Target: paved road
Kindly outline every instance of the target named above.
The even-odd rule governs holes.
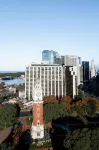
[[[3,141],[5,137],[8,133],[10,133],[13,128],[14,127],[10,127],[8,128],[7,128],[1,131],[0,134],[0,144],[2,143],[2,139]],[[18,125],[16,125],[15,124],[14,129],[18,129],[17,128],[24,125],[24,122],[22,122]]]
[[[33,114],[29,111],[24,111],[26,112],[20,112],[20,116],[18,117],[25,117]]]
[[[10,132],[11,132],[12,127],[8,127],[10,128],[7,128],[2,131],[1,130],[0,137],[0,143],[1,145],[2,141],[6,135]]]

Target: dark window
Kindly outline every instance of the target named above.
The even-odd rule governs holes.
[[[73,75],[75,75],[75,72],[73,72]]]
[[[40,136],[40,134],[41,133],[37,132],[37,136]]]

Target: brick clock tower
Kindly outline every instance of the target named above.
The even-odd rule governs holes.
[[[42,139],[44,136],[44,132],[43,117],[43,98],[41,84],[39,79],[37,79],[33,93],[33,121],[31,130],[31,134],[33,139]]]

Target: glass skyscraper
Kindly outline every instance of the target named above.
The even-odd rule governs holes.
[[[50,51],[49,50],[45,50],[43,51],[42,52],[42,61],[47,62],[47,60],[50,64],[49,60],[50,62],[50,56],[51,58],[50,53]]]
[[[42,53],[42,62],[48,62],[50,64],[55,64],[56,62],[56,58],[59,58],[59,56],[58,52],[51,50],[43,50]]]
[[[83,68],[83,82],[85,82],[89,81],[89,62],[88,61],[84,61],[82,62]]]

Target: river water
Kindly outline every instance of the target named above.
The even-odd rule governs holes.
[[[18,79],[8,80],[0,80],[0,82],[3,82],[8,85],[11,85],[16,84],[14,85],[24,84],[25,83],[24,79],[16,78]]]

